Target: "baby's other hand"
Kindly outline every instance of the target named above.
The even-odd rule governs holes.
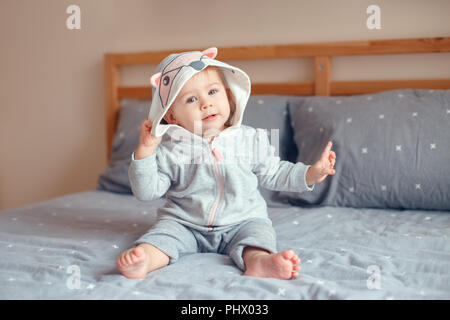
[[[334,175],[336,172],[334,167],[336,160],[336,156],[335,152],[331,150],[332,144],[330,140],[322,153],[322,154],[319,160],[309,168],[306,174],[306,182],[308,186],[318,183],[322,182],[328,175]]]

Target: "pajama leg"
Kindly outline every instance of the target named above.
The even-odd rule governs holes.
[[[241,270],[245,271],[245,266],[242,256],[244,248],[248,246],[260,248],[268,251],[271,253],[277,253],[276,242],[276,236],[275,231],[272,226],[272,222],[268,219],[257,219],[253,219],[244,222],[236,227],[238,230],[230,231],[224,238],[224,240],[229,243],[225,249],[225,252]]]
[[[136,246],[142,243],[148,243],[156,247],[170,257],[169,264],[175,263],[182,254],[191,253],[197,253],[197,241],[190,229],[173,220],[164,219],[157,221],[157,222],[148,232],[139,238],[135,243]]]

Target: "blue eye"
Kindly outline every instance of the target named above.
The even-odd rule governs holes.
[[[187,99],[186,102],[188,103],[192,103],[196,101],[198,99],[195,97],[191,97]]]
[[[209,95],[213,95],[218,92],[217,91],[216,89],[212,89],[209,91]]]

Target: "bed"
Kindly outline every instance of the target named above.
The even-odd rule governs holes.
[[[326,141],[332,139],[338,158],[336,174],[307,195],[261,189],[277,234],[279,250],[293,249],[302,260],[302,269],[297,279],[285,280],[244,277],[228,256],[206,253],[182,256],[177,263],[155,271],[142,280],[125,279],[115,268],[115,258],[156,222],[156,211],[165,201],[164,197],[150,202],[137,201],[131,193],[127,176],[130,154],[136,147],[139,121],[148,115],[151,87],[124,87],[120,85],[121,66],[156,64],[171,51],[105,54],[105,95],[107,139],[109,165],[99,177],[98,188],[0,212],[0,299],[153,299],[226,300],[373,299],[450,299],[450,172],[448,168],[450,143],[450,79],[387,80],[367,81],[331,81],[331,64],[333,56],[450,52],[450,42],[448,38],[409,39],[219,48],[218,60],[232,60],[313,57],[315,78],[312,82],[252,84],[252,96],[245,112],[243,124],[263,128],[280,142],[277,151],[281,160],[313,162]]]

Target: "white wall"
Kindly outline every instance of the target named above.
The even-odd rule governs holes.
[[[444,0],[425,1],[377,0],[300,0],[296,1],[280,0],[272,1],[248,0],[207,1],[149,0],[0,0],[0,153],[0,209],[10,208],[66,194],[95,188],[98,176],[106,165],[106,142],[104,115],[103,54],[107,52],[121,52],[183,48],[198,48],[250,45],[450,36],[450,1]],[[420,54],[407,57],[391,56],[334,58],[332,62],[334,80],[361,79],[443,77],[450,78],[450,54],[432,54],[433,58]],[[236,62],[257,81],[313,79],[313,70],[306,59],[284,61]],[[129,67],[124,72],[123,85],[147,84],[153,69]],[[67,30],[66,25],[66,9],[71,3],[81,7],[81,30]],[[381,30],[368,30],[366,26],[366,9],[372,3],[381,7]]]

